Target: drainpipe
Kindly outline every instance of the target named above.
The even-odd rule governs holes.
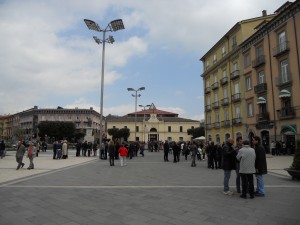
[[[295,20],[295,16],[293,13],[293,21],[294,29],[295,33],[294,31],[295,37],[296,48],[297,60],[298,68],[299,80],[300,78],[300,66],[299,51],[297,39],[298,35],[297,37],[297,32]]]
[[[269,64],[270,69],[271,85],[272,83],[271,87],[272,99],[272,101],[274,105],[274,90],[273,86],[274,88],[272,69],[272,60],[271,53],[270,40],[269,31],[267,35],[268,39],[268,44],[269,56],[270,66]],[[276,118],[275,107],[273,104],[273,109],[274,123],[274,127],[275,143],[277,138],[276,127]]]

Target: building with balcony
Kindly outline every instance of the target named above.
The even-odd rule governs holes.
[[[135,113],[130,113],[124,116],[116,116],[108,115],[106,118],[106,129],[116,128],[120,129],[124,128],[128,128],[130,131],[130,135],[127,141],[134,141],[135,137],[135,130],[136,132],[136,141],[166,141],[164,140],[173,141],[190,141],[192,136],[187,134],[187,129],[198,128],[200,125],[200,121],[183,118],[178,117],[178,114],[157,109],[153,103],[152,103],[149,109],[142,110]],[[107,138],[111,138],[109,134]]]
[[[255,32],[255,28],[264,21],[269,21],[276,15],[267,15],[265,11],[263,11],[263,16],[249,19],[238,22],[200,59],[203,64],[203,73],[201,76],[203,79],[204,88],[206,131],[207,140],[212,140],[216,142],[222,143],[229,137],[235,138],[238,136],[247,136],[247,131],[246,116],[244,92],[245,86],[243,70],[244,66],[243,56],[240,45]],[[253,64],[256,68],[264,64],[264,57],[259,57]],[[247,62],[251,67],[251,62],[249,58]]]
[[[288,2],[282,5],[279,9],[275,11],[275,15],[270,21],[264,21],[255,28],[256,32],[241,44],[241,49],[244,61],[243,77],[245,78],[245,99],[247,112],[243,116],[247,125],[247,136],[250,140],[253,135],[260,136],[266,148],[268,149],[272,140],[286,142],[286,146],[295,146],[296,140],[300,138],[300,61],[299,57],[300,49],[300,1],[298,0],[292,3]],[[248,63],[252,58],[252,65]]]

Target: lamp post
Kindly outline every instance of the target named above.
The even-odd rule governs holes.
[[[136,94],[132,94],[133,97],[135,97],[135,128],[134,126],[135,132],[135,142],[136,140],[136,125],[137,113],[136,115],[137,111],[137,97],[140,97],[141,95],[136,93],[138,92],[139,91],[145,90],[145,87],[141,87],[137,89],[129,88],[126,89],[129,91],[134,91],[135,93]]]
[[[106,32],[111,31],[109,32],[114,32],[125,28],[122,20],[120,19],[114,20],[109,23],[106,27],[105,29],[100,28],[98,24],[93,21],[88,19],[84,19],[84,21],[90,30],[94,30],[98,32],[102,32],[103,34],[102,40],[97,37],[98,36],[93,36],[94,40],[98,44],[102,43],[102,60],[101,81],[101,85],[100,106],[100,136],[99,140],[100,144],[100,150],[101,150],[103,131],[102,123],[103,119],[103,103],[104,83],[104,72],[105,52],[105,44],[106,42],[112,44],[113,44],[114,40],[113,36],[109,35],[108,39],[107,37],[106,39]],[[101,158],[101,156],[99,153],[99,158]]]
[[[151,105],[144,105],[146,106],[142,105],[139,105],[139,107],[142,107],[144,112],[143,123],[143,130],[144,134],[143,137],[144,141],[143,139],[144,143],[146,138],[145,137],[146,126],[145,128],[145,113],[146,107],[151,107]]]

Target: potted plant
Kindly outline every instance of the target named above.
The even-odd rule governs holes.
[[[297,140],[297,149],[296,147],[295,152],[292,164],[289,168],[284,169],[291,175],[293,180],[296,179],[300,180],[300,140]]]

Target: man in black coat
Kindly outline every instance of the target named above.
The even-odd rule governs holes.
[[[229,190],[229,181],[231,174],[231,170],[235,170],[236,156],[236,152],[233,147],[234,141],[232,138],[228,138],[222,150],[222,168],[224,171],[224,192],[222,192],[226,195],[232,195],[233,193],[233,192]]]
[[[170,160],[168,160],[169,148],[170,148],[169,145],[168,141],[166,140],[164,144],[164,161],[166,162]]]
[[[255,135],[252,139],[252,143],[253,142],[256,155],[255,165],[256,173],[257,186],[255,196],[262,197],[266,196],[265,195],[264,184],[264,179],[263,175],[266,174],[267,174],[267,168],[266,155],[264,147],[261,145],[261,141],[260,137],[256,136]]]

